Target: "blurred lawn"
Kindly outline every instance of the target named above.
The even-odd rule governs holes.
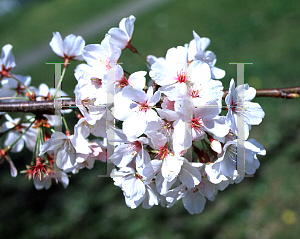
[[[233,238],[298,238],[300,234],[299,222],[300,218],[299,199],[300,183],[300,126],[299,99],[291,100],[266,98],[255,99],[265,110],[266,115],[261,125],[253,127],[250,136],[262,143],[267,151],[267,156],[260,157],[261,165],[254,178],[246,178],[240,185],[233,185],[218,194],[214,202],[208,202],[202,214],[192,216],[187,213],[180,202],[171,209],[166,209],[158,206],[148,210],[140,208],[133,210],[126,207],[121,190],[114,186],[111,179],[96,177],[105,165],[98,163],[93,170],[82,170],[79,174],[71,176],[69,187],[65,190],[59,185],[52,185],[50,190],[36,191],[32,183],[23,179],[23,174],[14,179],[9,176],[9,168],[5,162],[0,168],[1,191],[0,234],[2,238],[192,238],[214,238],[218,239]],[[226,71],[226,77],[222,80],[226,89],[231,78],[236,78],[236,67],[228,62],[254,62],[245,68],[245,80],[251,86],[259,88],[285,87],[299,85],[300,66],[300,14],[300,4],[295,1],[240,1],[236,0],[220,1],[212,1],[174,0],[136,19],[132,44],[145,56],[149,54],[164,56],[169,48],[187,43],[193,38],[192,29],[202,36],[212,39],[208,50],[214,51],[218,60],[216,65]],[[91,0],[87,3],[79,0],[67,1],[48,0],[31,4],[14,15],[0,20],[0,45],[12,43],[16,57],[24,49],[51,39],[53,31],[61,31],[63,37],[70,33],[68,29],[79,23],[111,9],[122,1],[101,1]],[[46,81],[49,85],[53,84],[53,68],[44,66],[36,66],[19,73],[32,75],[35,87]],[[122,53],[120,61],[128,72],[147,69],[142,59],[127,50]],[[65,91],[72,94],[76,82],[72,72],[76,64],[72,63],[67,75]],[[30,161],[23,154],[16,154],[15,160],[18,170],[22,170],[25,163]],[[99,37],[92,39],[85,39],[87,43],[99,43]],[[59,57],[54,56],[47,62],[58,61]],[[105,32],[99,32],[99,36],[104,37]],[[117,26],[113,22],[111,27]]]

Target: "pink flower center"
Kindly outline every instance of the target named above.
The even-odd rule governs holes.
[[[180,73],[177,73],[177,82],[182,83],[186,83],[186,74],[184,72],[180,71]]]
[[[101,87],[102,85],[102,79],[96,78],[91,78],[92,84],[97,88]]]
[[[237,104],[238,103],[234,102],[230,105],[231,110],[235,113],[236,113],[237,109]]]
[[[164,125],[161,131],[163,132],[161,133],[168,135],[168,136],[170,135],[173,128],[173,122],[165,121],[164,119]]]
[[[136,154],[140,152],[142,148],[142,146],[141,142],[137,141],[134,141],[130,146],[130,148],[136,152]]]
[[[144,102],[139,104],[140,105],[139,108],[140,111],[145,112],[149,109],[151,108],[148,104],[147,102]]]
[[[12,67],[6,68],[5,67],[2,63],[2,70],[0,72],[0,78],[2,79],[4,77],[9,77],[10,75],[9,71],[13,68]]]
[[[202,130],[200,128],[204,126],[202,119],[198,118],[193,118],[190,123],[190,127],[196,131]]]
[[[161,147],[158,151],[155,157],[156,158],[160,159],[161,160],[167,157],[167,156],[169,152],[168,148],[166,147]]]
[[[106,59],[103,61],[104,60],[100,60],[100,63],[104,65],[105,65],[106,69],[106,70],[110,70],[112,67],[110,64],[110,59],[108,58]]]
[[[123,76],[123,78],[119,81],[117,82],[119,83],[118,88],[123,88],[128,85],[129,85],[128,78],[127,80],[125,76]]]
[[[196,98],[199,97],[199,90],[192,90],[191,95],[192,98]]]

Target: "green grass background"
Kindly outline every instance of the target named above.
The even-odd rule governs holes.
[[[93,170],[83,170],[70,178],[70,185],[66,190],[60,185],[53,184],[49,190],[36,191],[32,182],[27,182],[20,173],[17,178],[11,178],[8,166],[6,162],[0,166],[0,197],[1,201],[0,220],[0,238],[150,238],[214,238],[218,239],[233,238],[300,238],[300,217],[299,199],[300,193],[300,103],[299,99],[292,100],[267,98],[258,98],[254,100],[260,103],[266,114],[261,125],[252,127],[249,138],[254,138],[264,146],[267,151],[266,157],[260,157],[261,165],[254,178],[247,178],[238,185],[232,185],[217,195],[215,201],[207,203],[203,212],[198,215],[189,215],[180,202],[170,209],[166,209],[159,206],[146,210],[140,207],[133,211],[125,205],[124,198],[120,189],[114,186],[111,179],[98,177],[99,172],[103,172],[105,165],[98,162]],[[254,62],[245,67],[245,80],[250,86],[261,88],[286,87],[300,85],[299,77],[300,73],[300,4],[296,1],[267,0],[263,1],[240,1],[236,0],[218,1],[174,0],[140,16],[136,20],[132,44],[144,55],[164,56],[169,48],[187,43],[193,38],[192,29],[202,36],[212,39],[208,49],[215,52],[218,60],[216,66],[226,70],[226,75],[223,81],[224,87],[228,89],[230,78],[236,78],[236,67],[228,62]],[[0,46],[10,43],[14,46],[13,50],[18,65],[18,55],[43,42],[50,42],[53,31],[60,31],[64,38],[69,33],[69,29],[96,16],[111,10],[121,3],[133,1],[110,1],[48,0],[31,3],[15,12],[0,19]],[[41,63],[28,68],[21,73],[15,69],[14,73],[33,76],[32,85],[36,86],[45,81],[50,87],[53,83],[53,69],[48,65]],[[120,60],[127,71],[147,70],[146,66],[137,55],[125,50]],[[64,81],[63,90],[72,95],[76,81],[72,74],[76,64],[72,63]],[[25,153],[12,155],[19,172],[24,169],[25,164],[30,164],[31,156]],[[101,32],[93,39],[88,39],[83,36],[87,44],[100,42],[106,32]],[[47,61],[52,62],[61,60],[53,54]],[[111,27],[117,26],[118,22],[113,22]]]

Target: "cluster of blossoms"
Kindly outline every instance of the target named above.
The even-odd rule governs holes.
[[[13,177],[17,172],[7,154],[8,151],[15,152],[21,151],[25,142],[27,148],[33,151],[33,161],[26,171],[28,178],[34,178],[34,183],[37,189],[50,187],[52,178],[66,186],[69,182],[66,172],[78,173],[81,168],[92,168],[95,160],[114,164],[115,168],[110,173],[115,185],[122,189],[126,204],[133,209],[141,204],[145,209],[160,204],[165,207],[170,207],[180,199],[189,213],[194,214],[201,213],[207,200],[213,200],[219,190],[224,190],[229,184],[241,182],[245,175],[253,175],[260,164],[256,155],[264,155],[265,151],[261,145],[253,139],[248,139],[251,125],[258,125],[264,116],[262,108],[256,103],[251,102],[257,91],[247,84],[236,86],[232,78],[224,105],[222,105],[223,89],[222,81],[217,80],[225,77],[225,71],[215,67],[216,57],[214,53],[205,49],[210,45],[210,40],[193,32],[194,37],[189,44],[169,49],[164,57],[147,56],[150,80],[146,82],[146,71],[140,71],[128,74],[118,62],[122,51],[127,48],[135,53],[139,52],[131,45],[135,17],[131,16],[120,21],[119,27],[110,29],[101,43],[86,45],[80,36],[69,35],[63,41],[59,33],[54,33],[50,45],[55,53],[65,60],[64,69],[68,66],[69,60],[83,60],[87,63],[78,65],[75,71],[75,77],[78,82],[74,91],[76,104],[80,111],[77,115],[79,119],[75,126],[73,136],[68,128],[65,133],[51,131],[56,116],[42,114],[27,119],[27,123],[21,123],[20,119],[13,120],[9,115],[5,114],[7,121],[1,127],[2,132],[8,131],[2,156],[6,157],[10,163]],[[2,87],[0,96],[28,96],[30,100],[48,100],[53,98],[57,89],[50,89],[42,83],[39,88],[29,87],[30,77],[12,76],[8,71],[15,66],[10,45],[3,48],[1,60],[2,67],[1,76]],[[100,138],[95,140],[88,140],[90,134]],[[109,156],[107,147],[113,147],[113,153]],[[238,170],[238,162],[243,162],[242,171]],[[4,87],[16,89],[8,94]],[[238,128],[238,122],[242,122],[243,128]],[[14,78],[18,78],[23,84],[16,82]],[[25,93],[25,87],[32,93]]]

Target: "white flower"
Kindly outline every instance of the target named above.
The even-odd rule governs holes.
[[[12,128],[15,127],[14,129],[10,130],[8,134],[4,143],[5,147],[10,145],[14,143],[17,140],[30,124],[31,123],[23,123],[16,127],[15,126],[19,124],[20,120],[20,118],[18,118],[12,119],[8,114],[4,114],[7,121],[3,124],[2,131],[2,132]],[[38,129],[36,128],[31,127],[18,141],[11,149],[11,152],[18,152],[22,151],[25,142],[26,147],[31,151],[35,150],[34,149],[37,136],[38,132]]]
[[[178,150],[177,152],[181,151],[186,150],[191,147],[193,141],[197,141],[204,138],[206,132],[211,133],[219,137],[223,137],[227,134],[229,130],[225,123],[224,118],[218,116],[221,110],[218,100],[214,100],[208,103],[204,106],[199,107],[190,109],[191,107],[188,102],[184,101],[177,101],[175,105],[177,112],[181,113],[184,117],[183,119],[179,119],[174,126],[174,130],[173,145],[174,149]]]
[[[227,95],[225,99],[228,109],[228,113],[226,117],[226,122],[230,129],[237,135],[238,130],[244,130],[243,135],[244,133],[244,141],[248,138],[251,125],[256,125],[260,124],[265,114],[260,105],[257,103],[249,102],[254,98],[256,94],[256,90],[247,84],[243,85],[238,85],[235,90],[235,83],[233,78],[230,83],[230,87]],[[244,126],[244,129],[237,129],[237,122],[240,119]]]
[[[76,160],[76,153],[87,154],[92,153],[88,143],[82,135],[78,135],[76,131],[73,135],[66,135],[60,132],[56,132],[52,134],[51,138],[42,145],[41,149],[40,156],[47,152],[56,150],[55,154],[56,163],[57,167],[61,169],[66,172],[70,172],[75,168],[77,163]]]
[[[3,85],[1,89],[0,90],[0,97],[26,97],[26,91],[23,85],[22,86],[19,82],[12,78],[6,78],[1,81]],[[31,78],[30,76],[14,75],[13,76],[18,79],[22,82],[22,83],[28,87],[29,86],[31,82]],[[12,99],[10,100],[0,100],[3,101],[15,101]],[[17,100],[20,101],[20,99]]]
[[[265,155],[265,151],[260,144],[255,141],[251,139],[252,140],[244,141],[242,145],[236,140],[231,140],[227,141],[223,148],[223,153],[219,157],[217,161],[211,164],[207,165],[206,173],[207,173],[209,180],[213,183],[218,183],[224,179],[222,175],[223,175],[231,179],[235,179],[236,175],[235,173],[236,171],[237,160],[244,160],[245,164],[245,173],[249,174],[254,173],[257,168],[259,167],[259,163],[257,159],[256,154]],[[241,156],[238,152],[244,152]],[[244,175],[239,175],[243,178]]]
[[[224,77],[225,75],[225,71],[214,66],[216,62],[216,57],[214,53],[210,51],[205,51],[205,50],[208,46],[210,43],[210,39],[203,37],[202,39],[194,30],[193,32],[194,38],[190,43],[188,47],[188,58],[190,62],[194,60],[202,61],[203,62],[207,63],[210,67],[211,73],[211,77],[214,79],[220,79]]]
[[[155,83],[161,86],[160,91],[166,94],[170,100],[175,100],[184,96],[188,93],[189,88],[195,84],[196,85],[209,81],[211,76],[210,69],[208,65],[201,62],[197,62],[195,61],[191,63],[188,62],[188,56],[187,49],[181,46],[176,47],[178,48],[172,48],[168,50],[165,59],[161,59],[157,61],[151,65],[151,70],[149,74],[151,78],[155,81]]]
[[[54,166],[54,170],[50,173],[46,174],[43,174],[42,178],[40,181],[37,176],[33,178],[34,185],[37,190],[39,190],[44,189],[42,188],[49,189],[50,188],[52,183],[52,179],[55,179],[56,183],[61,182],[64,188],[65,188],[68,186],[69,182],[69,178],[67,174],[61,170]]]
[[[153,94],[153,89],[151,86],[146,93],[138,88],[134,89],[130,86],[126,86],[122,92],[122,97],[120,94],[116,94],[115,99],[115,103],[114,116],[120,120],[124,120],[123,125],[123,131],[128,137],[138,137],[145,132],[148,122],[158,120],[158,116],[156,112],[152,108],[160,99],[160,91],[158,91]]]
[[[140,71],[133,73],[127,78],[124,73],[123,70],[123,69],[120,65],[116,65],[114,68],[115,78],[115,82],[114,93],[117,93],[121,90],[126,86],[130,85],[132,88],[136,88],[143,89],[145,86],[146,80],[145,76],[147,72],[145,71]]]
[[[103,79],[104,75],[109,70],[115,66],[121,54],[121,50],[120,49],[113,46],[109,41],[110,36],[108,36],[104,38],[105,39],[101,42],[101,46],[100,44],[91,44],[84,47],[83,53],[83,57],[84,59],[90,66],[99,68],[97,70],[100,74],[96,75],[99,79]],[[94,74],[93,77],[95,77]]]
[[[0,62],[0,80],[1,80],[5,77],[9,77],[10,74],[9,71],[16,66],[14,57],[12,53],[12,45],[8,44],[4,46],[3,45],[2,50]]]
[[[115,137],[115,141],[120,143],[122,144],[118,145],[114,151],[114,153],[110,158],[111,162],[115,164],[116,166],[121,167],[127,167],[129,163],[130,164],[133,159],[137,159],[136,160],[137,167],[140,167],[150,162],[150,157],[148,153],[144,148],[144,144],[148,144],[149,140],[148,139],[144,137],[137,138],[131,137],[133,138],[127,138],[127,136],[121,130],[114,128],[113,130],[116,135]]]
[[[127,18],[123,18],[120,22],[119,24],[119,28],[111,28],[108,32],[109,35],[111,36],[110,41],[112,44],[117,46],[122,50],[124,50],[127,46],[127,44],[131,41],[134,28],[135,17],[132,15]]]
[[[72,34],[68,35],[63,41],[59,32],[53,32],[53,37],[49,45],[50,45],[53,51],[59,56],[69,61],[70,60],[83,60],[82,53],[84,45],[85,47],[85,42],[83,38],[80,36],[76,36]]]

